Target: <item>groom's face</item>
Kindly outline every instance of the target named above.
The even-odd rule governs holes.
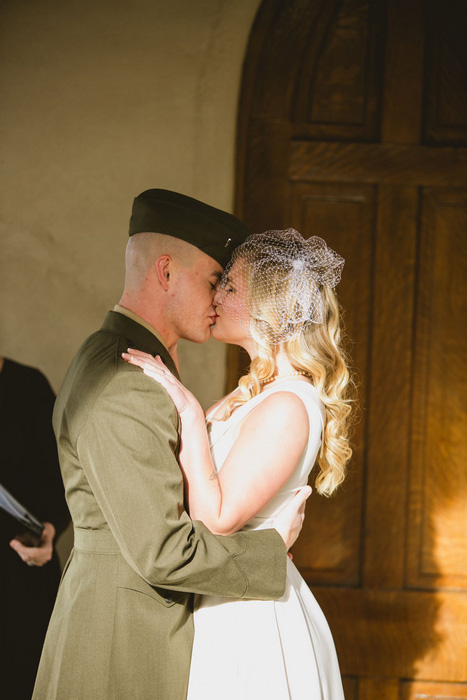
[[[170,307],[173,328],[179,338],[199,343],[206,342],[211,334],[211,329],[215,322],[217,315],[213,303],[219,280],[223,270],[220,264],[199,250],[191,265],[177,269],[176,285],[174,287]]]

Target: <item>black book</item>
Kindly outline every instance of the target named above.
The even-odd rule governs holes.
[[[34,516],[20,503],[11,494],[1,483],[0,486],[0,508],[3,512],[2,520],[7,524],[7,529],[10,539],[17,539],[27,546],[37,546],[40,542],[44,526],[38,519]]]

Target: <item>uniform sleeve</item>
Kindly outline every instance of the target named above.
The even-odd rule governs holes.
[[[176,590],[233,597],[276,599],[284,594],[286,570],[286,549],[281,537],[275,529],[224,536],[215,536],[200,522],[192,522],[184,509],[183,478],[176,458],[179,443],[178,416],[173,403],[163,388],[138,370],[118,372],[100,394],[89,415],[78,440],[79,459],[100,508],[128,564],[151,585]]]

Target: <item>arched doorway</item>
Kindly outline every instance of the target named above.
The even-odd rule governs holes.
[[[237,174],[237,212],[256,231],[293,226],[306,236],[320,235],[347,259],[339,290],[360,382],[362,417],[355,436],[356,452],[347,482],[336,497],[328,501],[312,494],[303,535],[293,554],[326,614],[336,641],[348,700],[412,700],[418,697],[443,698],[467,697],[467,562],[465,534],[467,530],[466,411],[466,313],[465,270],[467,215],[466,3],[461,0],[264,0],[257,15],[246,57],[240,105]],[[231,383],[235,383],[242,357],[234,350],[230,356]]]

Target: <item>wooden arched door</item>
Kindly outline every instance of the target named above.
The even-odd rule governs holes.
[[[339,291],[360,383],[361,417],[355,436],[356,450],[348,479],[336,497],[327,500],[313,494],[308,508],[305,531],[294,552],[295,560],[323,608],[335,637],[348,700],[402,700],[467,697],[467,554],[466,345],[467,149],[466,68],[467,4],[462,0],[264,0],[253,28],[245,63],[240,107],[237,176],[237,211],[255,231],[293,226],[306,236],[319,235],[347,259]],[[241,358],[234,350],[230,357],[231,378],[235,382]]]

